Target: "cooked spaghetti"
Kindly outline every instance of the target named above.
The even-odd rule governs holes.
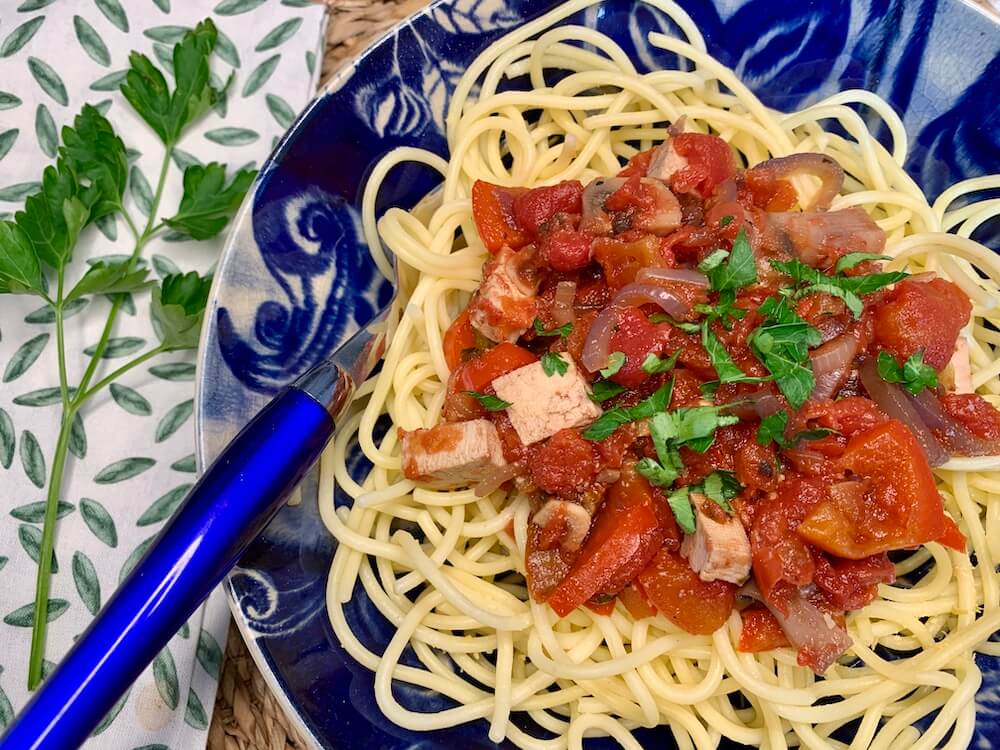
[[[613,736],[624,748],[640,748],[630,730],[666,724],[681,748],[714,748],[723,737],[759,747],[964,748],[973,735],[980,674],[973,655],[1000,653],[989,637],[1000,628],[1000,472],[998,256],[969,237],[998,211],[997,201],[974,198],[1000,186],[1000,176],[971,179],[948,189],[932,206],[904,170],[907,136],[893,109],[868,91],[847,91],[789,115],[768,109],[726,68],[709,56],[696,26],[669,0],[650,2],[672,17],[685,39],[650,33],[650,44],[687,60],[686,68],[641,74],[614,41],[590,29],[556,23],[591,3],[577,0],[525,25],[490,46],[461,78],[446,120],[450,159],[407,147],[389,154],[374,171],[364,193],[364,233],[381,270],[390,276],[393,257],[401,280],[382,368],[363,387],[322,462],[321,513],[338,544],[327,588],[332,629],[350,654],[374,673],[377,704],[392,723],[426,731],[484,719],[490,739],[528,748],[581,748],[585,736]],[[444,184],[411,211],[374,209],[379,186],[403,162],[421,162],[441,172]],[[397,632],[382,654],[372,653],[350,627],[344,610],[358,583]],[[457,704],[436,714],[408,711],[393,695],[394,680],[437,691]],[[360,485],[349,474],[347,458],[357,444],[374,467]],[[892,137],[888,151],[869,132],[857,110],[878,114]],[[505,77],[529,76],[530,91],[497,91]],[[355,500],[350,507],[333,507],[335,485]]]

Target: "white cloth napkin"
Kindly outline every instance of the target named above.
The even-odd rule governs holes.
[[[0,4],[0,218],[10,218],[54,154],[54,136],[86,103],[111,102],[106,114],[130,149],[136,149],[129,198],[132,215],[141,216],[142,176],[154,183],[164,148],[118,93],[115,74],[126,68],[130,50],[146,52],[161,68],[182,31],[210,15],[221,32],[212,67],[220,82],[235,72],[224,113],[212,112],[182,139],[180,156],[227,163],[230,168],[261,164],[278,138],[315,91],[322,54],[325,8],[303,0],[76,0],[8,0]],[[85,458],[69,457],[56,545],[58,571],[53,577],[46,659],[57,662],[116,588],[123,569],[135,561],[194,481],[194,353],[162,355],[125,375],[116,391],[96,397],[82,413],[86,436]],[[5,296],[0,297],[0,554],[0,728],[7,725],[29,697],[26,684],[37,551],[45,490],[36,483],[47,476],[57,434],[58,406],[30,406],[32,392],[58,384],[54,326],[42,319],[37,298]],[[193,616],[84,746],[104,750],[187,750],[204,747],[220,670],[229,613],[224,596],[219,591]],[[144,253],[156,274],[212,268],[224,241],[153,241]],[[109,304],[99,297],[66,322],[70,383],[77,382],[86,363],[84,349],[97,342]],[[121,358],[105,360],[100,372],[109,372],[156,342],[148,311],[148,293],[139,293],[134,314],[121,316],[114,332]],[[67,276],[74,283],[91,257],[131,252],[128,232],[120,219],[116,227],[86,230]],[[172,165],[163,202],[168,210],[180,201],[182,170]],[[12,463],[4,468],[4,440],[16,440]]]

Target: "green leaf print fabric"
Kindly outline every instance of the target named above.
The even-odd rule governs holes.
[[[325,17],[324,7],[273,0],[61,0],[0,3],[0,220],[9,220],[38,187],[43,166],[55,160],[61,132],[89,102],[110,120],[128,147],[126,204],[134,217],[148,213],[163,147],[118,92],[134,49],[156,61],[172,84],[171,48],[199,21],[210,16],[219,30],[210,73],[217,87],[228,83],[225,97],[177,144],[162,204],[173,209],[177,232],[155,238],[146,254],[151,282],[172,274],[212,270],[226,237],[194,242],[185,239],[212,230],[188,217],[227,209],[213,162],[228,164],[227,180],[241,167],[257,167],[315,90]],[[48,611],[47,661],[58,662],[143,554],[194,482],[194,352],[173,352],[134,369],[89,403],[74,420],[69,440],[70,464],[61,496]],[[0,296],[0,732],[28,700],[27,667],[32,621],[32,594],[40,548],[45,493],[58,425],[59,403],[54,316],[36,297]],[[195,750],[206,745],[229,615],[221,590],[197,611],[126,694],[101,721],[85,748]],[[107,374],[157,340],[141,273],[132,279],[115,276],[112,266],[131,250],[123,220],[110,215],[83,231],[67,276],[78,280],[90,269],[82,294],[99,294],[66,302],[67,366],[75,383],[99,337],[111,301],[102,293],[124,295],[123,313],[101,358],[100,374]],[[206,165],[203,203],[180,207],[184,167]]]

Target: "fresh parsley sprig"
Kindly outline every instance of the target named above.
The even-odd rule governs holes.
[[[256,172],[242,169],[227,181],[225,166],[216,163],[188,167],[184,174],[184,192],[173,216],[159,220],[160,206],[174,150],[186,129],[218,101],[223,94],[209,83],[209,62],[218,34],[210,19],[188,32],[172,51],[174,87],[146,56],[133,52],[121,92],[134,110],[156,133],[165,147],[159,174],[150,202],[146,223],[140,228],[123,200],[128,180],[127,148],[110,123],[96,108],[87,104],[62,133],[56,163],[45,168],[38,192],[28,197],[13,221],[0,222],[0,293],[36,295],[50,306],[56,332],[61,413],[60,428],[53,452],[38,559],[28,685],[33,690],[41,680],[48,613],[51,566],[59,500],[73,427],[84,404],[116,379],[161,353],[197,347],[211,280],[196,273],[168,275],[156,286],[139,263],[143,250],[156,235],[168,227],[197,239],[207,239],[221,232],[238,207]],[[96,381],[119,313],[132,294],[151,288],[151,315],[160,343]],[[107,294],[111,303],[100,338],[77,385],[69,385],[64,318],[81,298]],[[67,278],[73,251],[82,232],[98,219],[121,215],[131,234],[132,252],[121,261],[97,261],[72,285]]]
[[[912,355],[901,365],[892,354],[884,350],[879,352],[876,363],[879,375],[884,381],[903,385],[911,394],[916,395],[926,388],[935,389],[939,386],[937,374],[933,367],[924,363],[924,350],[919,350]]]

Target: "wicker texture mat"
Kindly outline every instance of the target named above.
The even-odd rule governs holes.
[[[208,750],[296,750],[305,747],[269,689],[249,654],[239,632],[231,623],[221,678],[208,738]],[[325,0],[330,10],[322,77],[323,83],[343,64],[353,58],[372,40],[398,21],[425,5],[428,0],[403,0],[380,2],[373,0]]]

